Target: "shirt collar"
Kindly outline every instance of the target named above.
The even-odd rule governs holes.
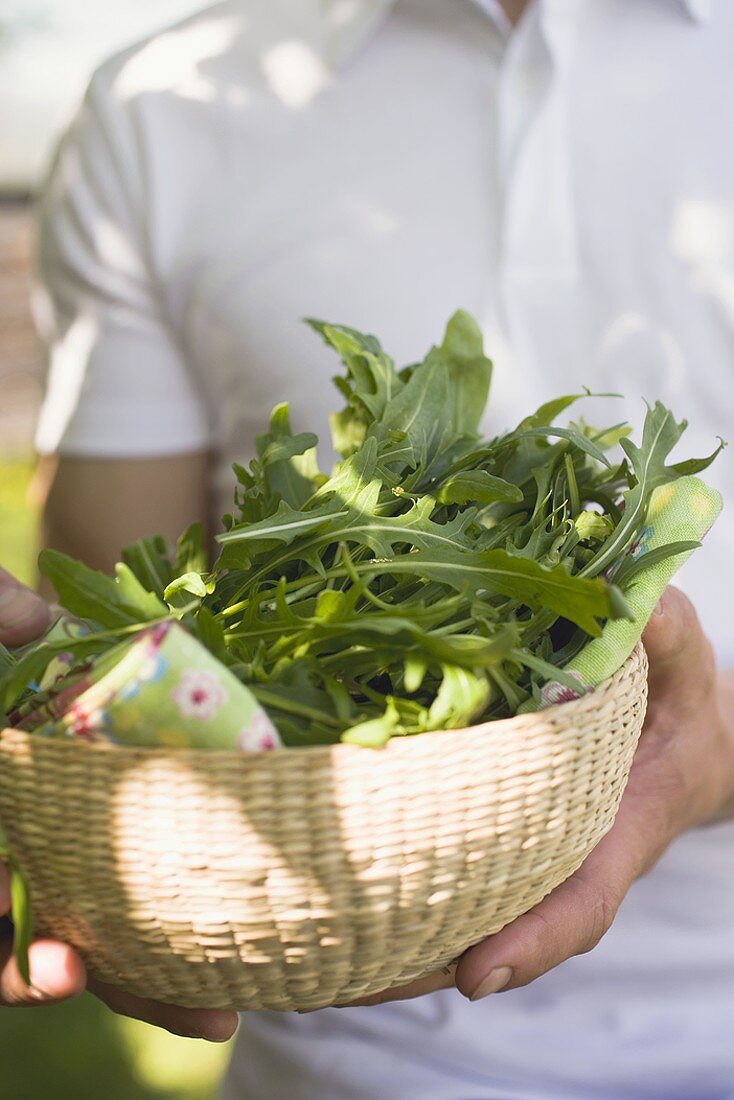
[[[326,43],[329,63],[338,68],[345,64],[353,54],[382,24],[397,0],[321,0],[326,24]],[[684,11],[691,19],[698,23],[706,21],[711,13],[711,0],[663,0],[667,4],[673,4]],[[501,27],[506,30],[507,20],[498,0],[474,0],[475,4]]]
[[[385,19],[390,9],[394,6],[395,0],[321,0],[325,27],[327,61],[336,68],[340,67],[347,62],[355,51],[375,32]]]
[[[690,16],[697,22],[703,22],[709,19],[711,14],[711,0],[682,0],[683,7]]]

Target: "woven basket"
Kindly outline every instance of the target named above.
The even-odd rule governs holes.
[[[123,748],[44,739],[12,729],[0,734],[0,820],[32,889],[37,930],[77,946],[94,976],[138,994],[186,1006],[292,1010],[342,1003],[424,975],[532,907],[573,872],[613,823],[646,711],[646,658],[640,646],[623,668],[590,696],[537,713],[462,730],[392,740],[382,751],[339,745],[244,755],[226,752]]]

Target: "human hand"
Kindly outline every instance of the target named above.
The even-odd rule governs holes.
[[[0,643],[11,649],[23,645],[36,639],[47,629],[50,619],[50,610],[44,601],[5,570],[0,567]]]
[[[495,992],[523,987],[569,958],[592,950],[610,927],[625,895],[636,879],[646,873],[675,838],[690,827],[725,818],[732,813],[734,790],[734,727],[728,706],[722,706],[723,692],[731,693],[731,683],[717,680],[712,648],[702,631],[693,607],[680,590],[668,587],[643,636],[649,662],[649,703],[643,733],[614,825],[576,872],[529,912],[469,950],[454,964],[425,978],[356,1003],[373,1004],[413,997],[453,986],[473,1001]]]
[[[12,931],[8,917],[11,903],[9,877],[5,866],[0,862],[0,1006],[28,1006],[54,1003],[76,996],[87,988],[117,1013],[138,1019],[180,1035],[219,1041],[226,1041],[236,1031],[237,1017],[234,1012],[185,1009],[133,996],[87,977],[83,962],[73,948],[66,944],[45,938],[36,940],[29,949],[30,986],[24,982],[12,953]],[[25,644],[40,636],[48,628],[50,613],[44,601],[0,568],[0,642],[9,648]]]

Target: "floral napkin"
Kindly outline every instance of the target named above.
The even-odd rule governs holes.
[[[280,738],[270,719],[249,690],[197,640],[176,623],[166,622],[142,630],[132,642],[124,642],[71,676],[63,656],[57,658],[39,685],[39,693],[10,719],[17,727],[49,737],[69,737],[91,741],[104,740],[127,745],[264,751],[281,747]],[[68,621],[54,629],[74,633]]]
[[[125,642],[79,669],[69,655],[59,654],[48,667],[30,702],[10,716],[12,725],[47,737],[75,738],[89,742],[104,741],[127,745],[239,750],[245,752],[271,750],[282,746],[275,727],[250,691],[235,676],[177,623],[167,622],[142,630],[132,642]],[[28,952],[33,924],[31,899],[27,884],[0,826],[0,859],[8,865],[11,888],[11,909],[14,926],[13,951],[23,979],[30,983]],[[56,641],[85,632],[82,625],[64,615],[54,625],[48,637]]]

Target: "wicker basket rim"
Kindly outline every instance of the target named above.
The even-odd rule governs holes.
[[[437,738],[451,738],[461,734],[462,740],[480,738],[489,734],[525,729],[552,714],[556,722],[559,715],[572,719],[588,710],[598,709],[603,699],[614,692],[616,685],[624,676],[629,666],[639,660],[644,650],[640,641],[620,668],[592,691],[576,699],[554,704],[545,709],[503,719],[491,720],[469,727],[430,731],[411,737],[395,737],[379,749],[381,754],[405,751],[405,747],[430,738],[435,748]],[[143,756],[147,759],[165,760],[172,757],[203,762],[212,757],[212,750],[158,746],[124,746],[104,741],[87,742],[71,740],[45,740],[44,749],[54,752],[74,752],[113,753],[121,759]],[[323,745],[307,745],[277,748],[261,754],[244,754],[239,750],[217,750],[217,759],[238,762],[269,759],[287,752],[291,758],[296,754],[308,753],[312,759],[319,753],[330,758],[336,751],[343,755],[364,752],[360,746],[337,742]],[[9,727],[0,729],[0,749],[4,740],[22,744],[35,740],[35,734]]]

